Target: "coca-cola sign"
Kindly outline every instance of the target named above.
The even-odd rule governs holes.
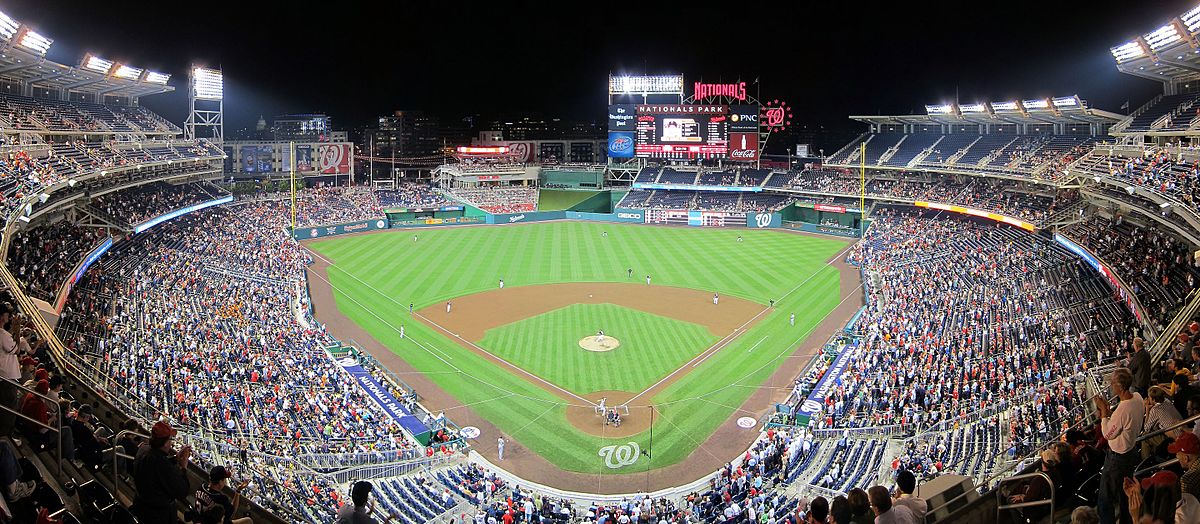
[[[754,161],[758,159],[758,133],[731,133],[729,143],[729,157],[732,160],[747,161]]]

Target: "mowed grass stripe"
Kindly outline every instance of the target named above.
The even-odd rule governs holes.
[[[639,392],[716,342],[717,338],[709,333],[705,327],[610,304],[576,304],[486,331],[479,345],[489,351],[538,376],[578,394],[607,390]],[[621,346],[610,352],[589,352],[579,347],[578,342],[582,338],[595,335],[599,329],[621,341]],[[537,333],[532,341],[529,333]]]
[[[626,282],[625,267],[635,267],[635,281],[640,283],[648,271],[656,283],[711,290],[759,301],[781,296],[809,276],[846,245],[844,241],[765,231],[651,227],[636,225],[557,222],[527,225],[418,230],[419,240],[413,247],[413,230],[324,240],[311,245],[337,265],[329,271],[339,309],[462,403],[480,402],[471,408],[530,449],[565,470],[608,474],[595,450],[607,444],[635,441],[645,449],[650,443],[646,433],[616,442],[580,432],[564,420],[563,407],[547,408],[563,401],[519,377],[501,372],[480,357],[393,309],[390,299],[423,307],[446,298],[495,288],[494,274],[502,269],[510,285],[554,282],[574,265],[586,280]],[[655,426],[653,468],[667,466],[684,458],[772,373],[797,336],[824,316],[839,301],[837,272],[829,267],[788,298],[747,333],[655,397],[666,420]],[[598,275],[590,262],[563,260],[564,240],[575,236],[585,258],[595,250],[603,257]],[[399,340],[392,329],[349,300],[351,296],[394,324],[404,323],[412,340]],[[413,339],[453,357],[452,363],[470,379],[411,343]],[[600,382],[604,366],[589,366],[587,381]],[[524,345],[535,346],[543,337],[527,333]],[[561,362],[555,363],[557,373],[580,372]],[[453,256],[470,260],[458,268],[446,263]],[[787,312],[797,312],[797,326],[787,326]],[[746,351],[764,336],[768,339],[750,353]],[[650,361],[661,358],[654,351],[642,356]],[[344,257],[358,248],[353,265]],[[735,239],[739,231],[747,239],[739,246]],[[641,472],[646,464],[641,462],[629,469]],[[500,400],[488,400],[500,395],[512,395]],[[739,387],[725,387],[739,379]],[[545,412],[535,424],[524,426]],[[609,239],[598,236],[608,229]]]

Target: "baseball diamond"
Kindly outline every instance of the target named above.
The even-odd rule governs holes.
[[[317,315],[335,335],[349,337],[419,373],[445,395],[437,410],[512,440],[505,454],[505,465],[535,481],[584,474],[562,485],[605,491],[628,489],[618,479],[623,474],[656,470],[650,485],[678,483],[671,466],[691,467],[689,457],[711,460],[717,449],[747,445],[750,435],[711,443],[714,431],[748,412],[740,406],[755,392],[781,398],[788,390],[759,389],[763,382],[790,361],[797,348],[811,355],[815,328],[852,295],[830,260],[847,246],[845,241],[782,232],[705,230],[570,222],[430,230],[414,245],[407,234],[378,233],[310,242],[318,259],[310,278]],[[599,448],[635,441],[651,457],[611,470],[597,455]],[[602,329],[620,338],[623,346],[609,354],[579,351],[577,341]],[[606,425],[593,409],[604,395],[610,406],[629,409],[619,428]],[[760,417],[771,405],[765,398],[749,408]],[[653,275],[649,286],[627,272],[632,267],[636,275]],[[495,457],[495,447],[475,446],[486,456]],[[801,313],[794,327],[787,322],[790,311]],[[395,327],[406,326],[407,339],[398,339]],[[507,286],[497,290],[495,282],[502,274]],[[443,304],[453,299],[454,309],[447,314]],[[596,474],[614,477],[597,485]],[[405,305],[418,304],[411,317]],[[713,292],[724,299],[713,305]]]

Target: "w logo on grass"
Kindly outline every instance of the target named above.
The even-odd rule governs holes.
[[[641,454],[640,446],[635,442],[630,442],[627,444],[606,446],[599,449],[598,455],[604,458],[606,467],[613,469],[618,469],[622,467],[632,465],[637,462]]]

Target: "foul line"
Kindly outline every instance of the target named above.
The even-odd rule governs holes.
[[[457,373],[482,384],[510,395],[530,400],[558,405],[564,405],[564,403],[558,403],[521,394],[502,388],[466,372],[462,370],[437,354],[430,348],[410,336],[406,336],[403,340],[408,340],[433,356],[451,368]],[[375,313],[373,309],[366,306],[335,285],[313,268],[305,268],[329,285],[331,289],[342,291],[344,295],[357,305],[365,310],[394,331],[398,331],[397,327]],[[580,407],[594,407],[595,405],[585,399],[581,399],[588,404]],[[355,276],[339,268],[345,274],[357,279]],[[371,289],[382,295],[379,291],[368,284]],[[571,406],[575,404],[566,403],[565,405]],[[437,353],[445,353],[437,349]],[[328,262],[324,257],[319,257]],[[331,261],[329,267],[333,267]]]
[[[515,365],[468,340],[454,333],[432,320],[417,312],[413,312],[414,317],[420,318],[437,329],[442,331],[458,340],[506,365],[510,366],[526,376],[531,378],[554,389],[584,402],[592,406],[598,405],[580,396],[543,379]]]
[[[560,387],[517,366],[456,334],[417,312],[413,312],[413,316],[422,319],[429,324],[451,336],[467,344],[471,347],[516,370],[522,374],[565,394],[579,400],[592,407],[598,405],[585,398]],[[354,279],[402,309],[404,305],[343,268],[338,268],[342,273]],[[382,318],[371,309],[364,306],[356,300],[352,298],[350,299],[365,309],[382,322],[396,331],[396,327]],[[331,261],[306,247],[305,249],[327,262],[331,268],[335,266]],[[444,359],[438,358],[464,375],[471,376]],[[331,282],[323,277],[320,277],[333,288],[335,288]],[[412,341],[424,349],[429,350],[415,340]]]
[[[767,338],[769,337],[765,336],[760,340],[760,341],[754,344],[747,352],[751,352],[763,342]]]
[[[742,329],[772,309],[771,307],[767,307],[713,345],[660,380],[626,401],[626,405],[644,395],[673,377],[686,368],[695,368],[745,333]],[[823,265],[790,290],[780,297],[780,301],[795,292],[819,274],[826,268],[831,266],[853,247],[857,243],[852,243],[830,259]],[[819,321],[803,336],[791,345],[794,345],[807,336],[830,314],[838,308],[836,306]]]

